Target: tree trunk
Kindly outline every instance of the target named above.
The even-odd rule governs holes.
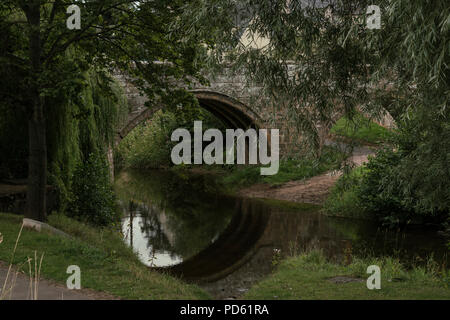
[[[40,1],[30,1],[26,11],[26,14],[30,27],[29,41],[30,45],[30,58],[32,74],[32,82],[30,86],[30,99],[32,103],[32,109],[28,124],[29,138],[29,151],[27,201],[26,217],[40,221],[46,221],[46,196],[47,174],[47,158],[46,135],[45,118],[43,104],[41,100],[39,80],[41,71],[40,7]]]
[[[28,129],[29,131],[29,154],[27,200],[27,206],[26,217],[40,221],[46,221],[46,196],[47,174],[47,157],[45,121],[41,107],[35,110],[32,117],[29,121]]]

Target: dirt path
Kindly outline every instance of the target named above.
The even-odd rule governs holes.
[[[65,286],[53,281],[41,279],[38,284],[38,292],[37,296],[38,300],[106,300],[117,299],[116,297],[103,293],[88,289],[70,290]],[[15,268],[12,269],[8,277],[8,281],[5,287],[7,294],[2,298],[6,300],[31,300],[30,287],[30,277],[23,273],[17,273]],[[8,270],[8,266],[6,263],[0,262],[0,289],[3,287]],[[17,275],[17,277],[14,282],[15,275]],[[0,301],[1,299],[1,290],[0,292]]]
[[[240,190],[239,194],[246,197],[275,199],[301,203],[322,204],[326,199],[332,187],[343,172],[338,171],[330,172],[305,180],[291,181],[276,187],[273,187],[267,184],[259,184]],[[348,161],[356,166],[359,166],[366,162],[369,155],[374,154],[374,151],[367,147],[358,147],[353,150],[352,155],[348,160]],[[330,142],[327,144],[334,144],[336,143]]]

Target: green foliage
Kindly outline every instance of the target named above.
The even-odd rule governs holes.
[[[448,215],[450,198],[449,175],[450,135],[449,127],[450,110],[448,103],[450,99],[449,57],[448,50],[450,43],[450,8],[447,0],[390,1],[342,0],[334,1],[327,17],[323,3],[310,1],[308,6],[301,0],[290,1],[288,9],[284,0],[244,1],[213,0],[209,1],[198,0],[185,13],[186,17],[180,23],[199,26],[191,29],[195,35],[207,33],[215,39],[217,51],[211,58],[212,63],[225,60],[239,69],[244,69],[251,80],[261,84],[275,101],[282,101],[288,110],[286,118],[317,146],[319,134],[316,123],[331,124],[336,114],[345,114],[350,120],[359,110],[371,117],[381,117],[386,110],[393,116],[400,132],[394,140],[395,152],[387,151],[380,155],[380,160],[371,160],[370,168],[364,178],[361,194],[364,199],[361,204],[376,212],[388,222],[407,222],[418,218]],[[365,27],[365,12],[369,4],[379,5],[382,13],[381,30],[372,30]],[[265,37],[269,43],[263,48],[254,48],[239,40],[244,27],[255,37]],[[378,140],[378,133],[373,137],[371,132],[360,132],[363,138]],[[221,13],[221,24],[216,24],[212,13]],[[346,195],[345,202],[349,203],[356,197],[355,193]],[[234,31],[226,37],[223,28]],[[293,61],[297,66],[288,65],[285,61]],[[240,19],[235,19],[237,11]]]
[[[171,155],[171,149],[179,142],[171,142],[171,133],[178,128],[184,128],[188,129],[193,137],[193,129],[194,121],[202,121],[202,129],[204,131],[210,128],[215,128],[224,130],[224,125],[211,114],[195,105],[184,105],[181,109],[176,109],[172,111],[159,111],[155,113],[153,117],[131,131],[121,142],[118,147],[115,154],[116,166],[120,167],[141,168],[166,168],[172,166]]]
[[[120,86],[102,71],[91,69],[89,71],[73,74],[73,80],[77,82],[77,88],[71,87],[47,98],[48,102],[46,119],[47,125],[47,142],[49,183],[57,188],[58,193],[60,209],[64,210],[73,196],[71,188],[71,180],[76,166],[85,160],[90,153],[104,152],[113,141],[115,129],[127,114],[128,110],[127,102]],[[28,151],[27,133],[28,129],[26,120],[27,116],[18,105],[16,109],[6,106],[5,103],[0,105],[0,151],[2,155],[0,159],[0,178],[26,178],[28,169],[27,161]],[[65,56],[64,65],[69,66],[77,63],[81,53],[70,49]],[[76,89],[81,91],[75,96],[69,93]]]
[[[244,70],[251,80],[261,84],[268,95],[288,108],[285,118],[302,132],[303,136],[317,140],[319,132],[316,126],[318,122],[327,125],[333,122],[333,117],[340,112],[351,118],[359,109],[371,117],[380,117],[386,110],[397,120],[403,119],[409,112],[421,110],[436,122],[448,122],[449,80],[448,50],[450,25],[448,19],[450,9],[446,0],[427,1],[349,0],[339,0],[331,2],[294,0],[287,3],[283,0],[244,1],[216,0],[207,1],[197,0],[189,4],[180,24],[190,30],[194,39],[206,33],[214,40],[216,49],[210,57],[211,63],[226,61],[239,70]],[[379,5],[382,13],[382,25],[378,31],[366,28],[366,10],[369,5]],[[247,44],[252,41],[258,42],[258,38],[265,38],[267,45],[257,47]],[[240,39],[245,29],[250,39]],[[421,130],[426,130],[430,124],[425,122]],[[221,24],[216,22],[219,13]]]
[[[253,166],[235,167],[223,178],[223,182],[227,185],[233,188],[248,186],[257,183],[267,183],[274,186],[290,181],[305,179],[318,175],[327,171],[339,168],[339,167],[346,156],[345,154],[331,147],[325,147],[320,157],[318,158],[313,155],[306,156],[305,158],[299,159],[289,158],[291,159],[281,159],[278,173],[276,175],[266,176],[260,175],[260,166]]]
[[[374,157],[370,157],[368,162],[365,166],[358,168],[343,176],[339,179],[326,202],[324,207],[327,214],[340,216],[370,218],[374,218],[387,225],[393,225],[415,223],[432,223],[441,224],[445,227],[445,221],[449,218],[450,206],[449,199],[450,181],[442,178],[448,175],[448,168],[444,159],[431,155],[425,158],[420,157],[427,153],[422,150],[417,154],[417,141],[409,141],[410,135],[398,135],[396,139],[402,144],[401,148],[395,151],[387,148],[379,150]],[[430,143],[425,146],[430,149]],[[440,147],[445,147],[443,142]]]
[[[246,72],[249,79],[261,85],[268,96],[272,98],[275,111],[281,111],[285,125],[295,128],[315,147],[319,146],[319,129],[316,123],[331,124],[336,113],[354,114],[356,106],[366,104],[370,97],[369,88],[363,84],[370,82],[371,68],[377,60],[377,50],[367,45],[367,39],[373,34],[354,19],[356,14],[363,17],[369,1],[352,1],[346,0],[334,2],[332,16],[326,16],[326,5],[317,1],[311,1],[309,5],[299,0],[290,1],[288,6],[285,0],[254,1],[250,0],[239,1],[219,0],[207,1],[197,0],[189,7],[180,23],[196,25],[192,32],[197,37],[206,33],[214,37],[216,51],[212,52],[210,59],[211,63],[226,61],[238,70]],[[262,37],[267,41],[267,45],[256,48],[247,42],[258,43]],[[221,23],[217,25],[215,15],[220,14]],[[240,39],[245,30],[249,39]],[[370,110],[372,116],[379,110]],[[279,117],[278,112],[274,112],[273,117]],[[224,28],[229,34],[225,35]]]
[[[47,105],[46,109],[47,143],[49,183],[58,189],[60,209],[64,210],[71,197],[71,178],[77,165],[83,161],[91,152],[103,152],[112,144],[116,126],[121,122],[128,111],[127,101],[118,83],[114,81],[102,70],[91,68],[86,71],[82,71],[86,66],[82,62],[85,57],[82,51],[71,48],[59,60],[60,73],[70,73],[72,82],[60,84],[61,89],[46,96]],[[0,77],[0,89],[0,154],[0,178],[26,178],[28,169],[28,145],[27,136],[28,130],[27,121],[28,115],[20,105],[6,98],[6,89],[13,90],[12,82],[19,86],[20,79],[16,79],[6,65],[1,65],[0,72],[9,72],[4,77]],[[23,92],[10,91],[18,96],[24,96]]]
[[[5,0],[0,7],[0,26],[1,42],[5,44],[0,50],[0,56],[5,70],[17,72],[18,78],[8,73],[8,77],[18,81],[10,82],[8,87],[15,88],[13,92],[29,91],[30,77],[39,78],[42,97],[54,97],[64,92],[73,97],[78,95],[83,81],[76,75],[93,67],[111,72],[121,70],[136,77],[136,84],[144,91],[151,101],[166,102],[177,102],[186,100],[187,92],[178,85],[173,85],[173,79],[178,79],[187,84],[191,83],[194,77],[204,83],[204,79],[200,73],[206,52],[200,37],[195,41],[186,41],[186,30],[172,28],[172,22],[178,20],[187,2],[179,0],[145,1],[125,1],[119,0],[87,1],[77,3],[82,13],[82,29],[78,31],[68,31],[66,25],[66,6],[57,1],[52,3],[40,2],[33,6],[25,6],[16,0]],[[35,74],[30,70],[31,60],[28,49],[31,25],[29,13],[37,7],[39,25],[33,27],[41,41],[40,52],[32,52],[41,57],[42,68]],[[70,64],[64,58],[68,50],[76,50],[79,56],[74,56]],[[28,100],[12,96],[8,101],[27,106]],[[163,61],[168,63],[142,63],[145,61]],[[44,101],[45,106],[49,101]]]
[[[332,189],[330,194],[324,204],[323,209],[327,215],[357,218],[371,218],[367,211],[363,206],[359,197],[359,186],[360,186],[362,177],[365,171],[365,167],[358,167],[340,177]]]
[[[445,174],[446,167],[442,168],[438,161],[433,161],[434,166],[432,171],[425,167],[417,167],[416,172],[410,167],[420,161],[411,159],[412,154],[407,154],[403,151],[382,150],[367,163],[367,169],[361,181],[358,195],[362,204],[366,210],[373,213],[387,224],[433,222],[443,223],[450,214],[450,205],[448,197],[450,186],[449,181],[435,176],[443,169]],[[427,174],[433,177],[427,186],[428,180]],[[427,190],[431,185],[435,186],[436,190]],[[415,180],[420,176],[422,180]],[[413,175],[408,177],[405,175]]]
[[[411,216],[405,211],[402,205],[403,198],[398,187],[392,185],[392,180],[396,174],[396,167],[399,163],[400,157],[399,153],[394,152],[390,150],[377,151],[376,157],[371,159],[367,164],[367,169],[366,174],[362,177],[358,195],[366,210],[374,214],[389,224],[393,224],[404,223],[410,220]]]
[[[80,140],[82,144],[83,154],[86,155],[94,151],[113,145],[116,133],[116,129],[120,124],[128,115],[128,103],[121,87],[109,74],[105,74],[103,70],[98,70],[90,69],[84,76],[85,85],[77,98],[71,100],[71,116],[78,121]]]
[[[78,97],[73,99],[68,99],[63,96],[54,99],[48,114],[47,125],[47,137],[49,168],[49,182],[59,190],[60,210],[64,210],[72,197],[71,183],[75,168],[87,159],[90,153],[104,153],[113,142],[114,134],[114,128],[122,121],[128,110],[128,104],[119,85],[101,73],[92,69],[80,76],[84,84]],[[105,177],[110,177],[107,172]]]
[[[410,210],[417,212],[423,212],[428,214],[445,213],[450,214],[450,122],[435,120],[434,115],[431,119],[427,117],[418,115],[412,115],[409,121],[406,121],[400,125],[400,133],[396,138],[396,144],[398,147],[398,152],[401,158],[399,163],[396,168],[395,183],[401,185],[400,189],[404,197],[404,205]],[[423,122],[428,122],[425,126]]]
[[[186,1],[177,0],[149,1],[130,1],[114,0],[77,2],[82,12],[83,27],[79,30],[68,30],[66,26],[66,6],[61,2],[3,0],[0,6],[0,38],[2,45],[0,49],[0,108],[19,109],[22,114],[20,120],[28,124],[36,132],[28,132],[29,137],[42,137],[42,139],[29,139],[30,147],[34,151],[28,154],[29,178],[40,183],[29,184],[28,194],[37,195],[29,198],[34,203],[29,203],[27,213],[30,217],[45,220],[45,202],[39,200],[47,181],[47,163],[51,163],[46,150],[57,156],[58,160],[71,168],[76,161],[65,159],[66,151],[75,145],[75,139],[80,139],[80,154],[74,154],[74,158],[80,156],[80,160],[98,147],[99,143],[111,141],[113,133],[111,122],[115,109],[109,98],[114,96],[111,91],[104,95],[108,88],[106,75],[119,71],[130,76],[136,86],[155,104],[176,105],[180,102],[192,97],[182,84],[189,85],[194,80],[206,83],[200,72],[207,49],[201,45],[202,39],[187,42],[184,29],[172,29],[170,25],[173,20],[178,20]],[[54,120],[57,126],[67,118],[67,108],[57,108],[70,101],[77,105],[72,116],[77,119],[88,118],[84,123],[80,122],[78,128],[66,138],[58,136],[58,130],[46,132],[46,124]],[[67,188],[70,168],[53,163],[51,181],[61,189]],[[94,70],[96,79],[84,77],[87,70]],[[46,148],[45,135],[54,140],[53,145]],[[12,163],[6,161],[0,167],[1,172]],[[65,189],[62,193],[65,198],[69,191]],[[68,130],[74,131],[74,126],[68,125]],[[23,168],[14,168],[13,171],[23,171]],[[98,84],[94,89],[91,79]],[[10,175],[14,172],[6,172],[2,175]],[[64,140],[69,138],[73,143]]]
[[[109,176],[108,166],[106,160],[101,155],[92,152],[85,161],[77,166],[73,175],[72,184],[73,199],[71,202],[67,211],[68,215],[82,221],[85,221],[91,224],[101,226],[106,226],[117,222],[120,217],[115,204],[115,198]]]
[[[157,168],[166,166],[170,166],[171,161],[170,156],[171,150],[174,143],[170,141],[171,133],[179,126],[173,113],[159,111],[147,122],[136,127],[131,133],[127,135],[117,148],[115,157],[117,161],[116,165],[120,166],[138,168]]]
[[[400,122],[398,134],[393,136],[397,151],[387,149],[379,151],[376,157],[370,160],[367,166],[369,170],[362,181],[360,196],[367,209],[381,216],[390,223],[398,222],[405,223],[411,221],[418,222],[422,220],[441,223],[446,220],[450,213],[450,126],[448,122],[436,121],[436,117],[430,120],[429,116],[412,113],[407,120]]]
[[[386,142],[390,134],[389,130],[366,118],[358,113],[351,120],[347,117],[343,117],[337,121],[335,125],[331,128],[330,133],[341,136],[363,143],[380,144]]]

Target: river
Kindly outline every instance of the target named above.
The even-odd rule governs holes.
[[[322,249],[329,258],[338,261],[350,260],[353,255],[388,255],[397,257],[406,264],[423,263],[432,254],[437,261],[448,263],[446,240],[438,235],[436,230],[412,226],[405,230],[393,230],[383,229],[373,222],[342,218],[334,218],[325,216],[312,206],[294,210],[262,200],[243,198],[225,195],[214,174],[196,174],[157,170],[145,171],[123,170],[116,175],[115,189],[123,212],[122,229],[124,241],[134,249],[143,263],[159,270],[166,270],[191,282],[197,283],[217,299],[238,298],[256,282],[271,273],[280,258],[314,248]]]

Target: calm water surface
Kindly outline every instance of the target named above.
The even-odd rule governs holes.
[[[221,189],[212,175],[188,174],[154,170],[144,172],[125,169],[117,175],[115,187],[124,216],[122,226],[124,241],[134,249],[143,263],[151,267],[165,269],[190,281],[198,283],[216,298],[234,298],[245,292],[253,284],[271,272],[274,259],[311,248],[322,248],[330,259],[341,260],[350,254],[395,255],[407,264],[416,261],[423,261],[432,254],[440,262],[448,263],[445,240],[434,231],[416,227],[401,231],[383,230],[372,222],[347,219],[325,217],[312,208],[293,211],[272,205],[265,201],[226,196],[222,195]]]

